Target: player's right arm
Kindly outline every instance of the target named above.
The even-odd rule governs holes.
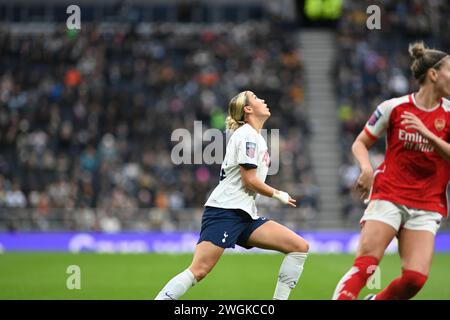
[[[356,188],[360,193],[362,199],[366,199],[368,196],[372,187],[374,171],[370,162],[369,154],[369,150],[380,136],[384,134],[389,124],[389,120],[393,107],[396,103],[396,100],[392,99],[384,102],[377,106],[377,107],[367,122],[362,132],[357,137],[352,146],[352,152],[359,165],[361,172],[356,182]]]
[[[271,187],[259,179],[256,173],[257,170],[254,168],[246,168],[241,165],[240,170],[241,177],[243,184],[246,188],[265,196],[275,198],[281,202],[290,206],[295,207],[296,200],[291,198],[288,193],[281,191]]]
[[[367,131],[362,131],[359,135],[354,142],[352,146],[352,152],[359,165],[361,172],[357,180],[356,185],[357,190],[361,193],[361,199],[365,199],[369,194],[373,181],[373,170],[372,166],[370,162],[369,154],[368,150],[372,147],[376,140],[372,139],[366,132]]]

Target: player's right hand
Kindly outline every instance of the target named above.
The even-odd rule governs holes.
[[[360,199],[363,200],[367,199],[369,195],[372,186],[373,180],[373,169],[371,168],[366,168],[368,169],[363,169],[356,182],[355,186],[356,190],[360,193]]]

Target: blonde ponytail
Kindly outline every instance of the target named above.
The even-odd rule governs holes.
[[[229,114],[225,122],[227,130],[235,130],[245,124],[244,120],[245,116],[244,107],[250,104],[249,103],[247,95],[247,91],[241,92],[230,100],[228,111]]]
[[[234,130],[233,131],[237,129],[245,123],[244,121],[238,121],[234,119],[230,116],[227,116],[225,123],[226,123],[226,129],[230,130]]]

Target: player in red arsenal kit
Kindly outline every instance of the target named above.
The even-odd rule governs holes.
[[[385,156],[385,160],[375,171],[374,178],[370,200],[384,200],[418,209],[436,212],[447,217],[447,210],[446,187],[450,177],[450,167],[448,162],[438,154],[430,141],[414,129],[406,129],[406,124],[402,124],[402,115],[409,113],[418,117],[429,130],[438,137],[446,141],[450,141],[450,104],[448,100],[442,99],[432,108],[428,110],[423,108],[416,102],[415,94],[389,100],[380,105],[369,120],[364,130],[365,134],[374,142],[385,133],[387,146]]]
[[[434,247],[434,239],[442,218],[447,216],[447,206],[446,189],[450,179],[450,102],[443,97],[450,97],[450,56],[442,51],[428,49],[421,43],[410,45],[410,53],[414,60],[411,69],[420,86],[419,92],[388,100],[378,106],[353,144],[352,151],[359,164],[361,171],[356,186],[362,198],[369,202],[361,221],[362,229],[355,261],[352,267],[339,282],[332,299],[345,300],[354,300],[376,269],[387,247],[394,237],[398,238],[402,275],[395,279],[382,292],[366,297],[372,300],[400,300],[409,299],[416,295],[426,282],[431,264]],[[374,171],[370,163],[368,151],[378,138],[386,137],[386,150],[384,162]]]

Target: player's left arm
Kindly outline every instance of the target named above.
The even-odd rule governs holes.
[[[423,137],[429,140],[430,144],[432,144],[438,154],[444,159],[450,163],[450,143],[448,143],[444,140],[437,136],[425,126],[421,120],[417,116],[412,113],[405,111],[401,116],[402,120],[402,124],[406,124],[406,129],[414,129],[418,131]]]
[[[245,168],[244,166],[240,166],[240,171],[243,184],[246,188],[265,196],[274,198],[285,204],[287,204],[293,207],[296,207],[296,200],[290,197],[288,193],[278,190],[270,186],[258,178],[256,168]]]

